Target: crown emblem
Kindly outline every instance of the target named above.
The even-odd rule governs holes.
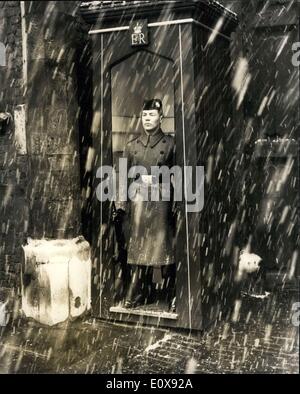
[[[142,31],[142,24],[138,22],[137,23],[134,27],[133,29],[135,34],[140,34]]]

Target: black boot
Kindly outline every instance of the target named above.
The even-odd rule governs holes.
[[[176,312],[176,295],[174,292],[174,295],[169,302],[168,306],[169,308],[169,312],[173,313]]]
[[[115,304],[119,302],[123,299],[125,290],[125,279],[124,281],[125,273],[123,268],[120,264],[116,264],[115,271],[115,280],[114,287],[113,300]]]
[[[152,266],[148,266],[147,268],[146,266],[146,277],[145,281],[146,289],[145,288],[146,294],[146,304],[151,304],[155,302],[157,297],[156,296],[156,289],[154,284],[152,280],[153,276],[153,268]]]
[[[131,276],[131,280],[125,299],[124,308],[133,308],[144,304],[146,299],[145,294],[145,277],[146,267],[136,265],[132,265],[131,270],[132,274]]]
[[[166,300],[168,304],[169,311],[171,312],[175,312],[176,310],[176,266],[177,265],[173,264],[172,265],[164,266],[162,268],[162,276],[164,280],[163,289],[165,291],[166,295]]]

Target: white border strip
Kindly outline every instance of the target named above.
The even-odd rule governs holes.
[[[104,56],[103,51],[104,49],[103,36],[101,36],[101,71],[100,69],[101,77],[101,98],[100,109],[101,117],[100,122],[101,120],[100,134],[101,132],[100,141],[101,145],[100,150],[100,156],[101,154],[100,160],[101,166],[102,168],[103,162],[103,135],[104,133],[103,124],[103,78],[104,67],[103,65],[104,63],[103,58]],[[99,270],[100,268],[99,276],[100,284],[99,293],[100,317],[102,314],[102,296],[103,286],[102,281],[103,259],[102,241],[103,233],[102,235],[103,223],[103,209],[102,200],[100,203],[100,265]]]
[[[182,19],[167,21],[158,22],[150,23],[149,22],[148,27],[154,27],[183,24],[190,23],[194,23],[199,26],[201,26],[213,32],[217,32],[217,34],[228,40],[232,40],[227,36],[221,33],[217,30],[210,27],[202,23],[197,21],[192,18],[188,18],[186,19]],[[121,31],[125,31],[129,30],[130,26],[121,26],[117,27],[110,28],[91,30],[89,31],[89,35],[90,35],[113,32]]]
[[[185,168],[184,175],[184,185],[185,199],[184,197],[185,205],[185,215],[186,237],[187,261],[188,286],[188,302],[189,324],[189,328],[192,329],[191,314],[191,299],[190,276],[190,266],[189,243],[189,228],[186,197],[187,196],[186,173],[186,147],[185,140],[186,138],[185,133],[184,106],[183,83],[183,63],[182,50],[181,25],[179,25],[179,39],[180,61],[180,72],[181,86],[182,116],[182,120],[183,142],[183,148],[184,170]]]

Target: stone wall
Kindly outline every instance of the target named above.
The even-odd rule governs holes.
[[[243,97],[240,108],[243,114],[238,125],[241,131],[240,184],[236,187],[241,198],[239,202],[240,216],[240,243],[244,245],[248,243],[254,252],[262,256],[268,270],[277,270],[282,273],[284,278],[292,278],[295,273],[300,274],[298,254],[300,240],[297,229],[299,225],[299,102],[299,68],[292,65],[293,43],[299,41],[299,3],[292,0],[271,0],[267,2],[260,0],[252,0],[248,2],[224,0],[222,3],[238,13],[240,23],[233,42],[235,57],[233,58],[235,70],[239,75],[241,82],[239,94]]]
[[[10,112],[14,118],[5,134],[0,135],[0,214],[1,218],[0,237],[0,287],[20,287],[20,268],[22,261],[22,247],[28,237],[34,238],[67,239],[76,237],[82,233],[81,218],[82,200],[81,196],[79,147],[80,143],[79,126],[84,123],[84,114],[80,107],[82,96],[78,89],[78,74],[82,73],[82,54],[85,47],[86,35],[84,24],[76,13],[79,2],[12,1],[0,3],[0,39],[6,46],[8,64],[0,69],[0,112]]]
[[[30,166],[30,184],[28,196],[30,203],[30,212],[29,233],[34,238],[65,238],[77,236],[80,231],[80,200],[79,177],[79,149],[77,88],[75,71],[76,33],[73,17],[67,13],[54,2],[33,2],[31,7],[26,10],[28,83],[27,98],[27,122],[28,150]]]
[[[27,232],[28,216],[26,197],[26,187],[28,180],[28,172],[27,157],[24,147],[19,145],[20,137],[24,139],[24,123],[23,110],[24,98],[23,94],[22,45],[21,10],[19,1],[5,1],[0,3],[0,41],[6,46],[6,65],[0,68],[0,112],[9,112],[13,117],[12,123],[0,135],[0,216],[1,220],[0,235],[0,287],[8,287],[14,284],[20,270],[21,245]]]

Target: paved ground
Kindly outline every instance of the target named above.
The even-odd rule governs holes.
[[[18,326],[2,328],[0,336],[0,373],[7,373],[133,373],[229,373],[299,373],[299,343],[298,328],[292,324],[292,305],[298,298],[297,292],[283,291],[265,299],[243,297],[238,314],[234,314],[229,322],[220,321],[210,332],[202,334],[189,334],[184,332],[90,320],[79,321],[55,328],[44,328],[28,323]]]

